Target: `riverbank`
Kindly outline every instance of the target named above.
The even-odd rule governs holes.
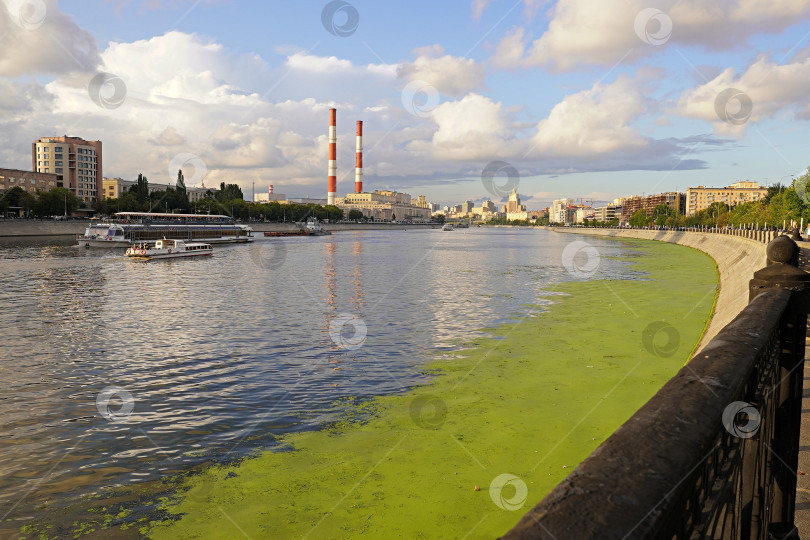
[[[213,467],[187,480],[182,500],[168,509],[180,519],[143,532],[154,538],[199,538],[220,536],[344,538],[362,534],[424,538],[493,537],[502,534],[657,391],[687,360],[710,318],[716,283],[715,263],[704,254],[680,246],[624,239],[640,255],[625,258],[646,276],[637,280],[570,281],[554,287],[547,297],[554,303],[546,314],[498,327],[490,338],[479,339],[460,354],[438,359],[426,369],[434,376],[430,384],[414,388],[405,394],[381,397],[352,407],[349,418],[325,430],[287,435],[283,440],[286,451],[264,453],[237,466]]]
[[[66,221],[12,219],[14,220],[0,220],[0,237],[72,236],[84,233],[85,229],[92,223],[99,223],[98,221],[82,220],[72,220]],[[331,224],[324,224],[324,228],[329,231],[366,230],[395,230],[418,229],[436,229],[442,226],[437,223],[335,223]],[[249,222],[248,224],[259,235],[264,232],[281,232],[292,231],[300,229],[300,225],[295,223],[277,223]]]

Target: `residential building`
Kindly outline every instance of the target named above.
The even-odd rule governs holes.
[[[608,222],[614,219],[621,220],[622,212],[622,204],[609,203],[606,206],[594,208],[594,215],[593,219],[598,222]]]
[[[66,135],[59,137],[43,137],[32,143],[32,171],[56,175],[57,187],[64,187],[72,191],[80,201],[82,206],[89,207],[92,202],[101,199],[103,188],[103,170],[102,147],[101,141],[89,141],[76,137],[70,137]]]
[[[0,191],[4,192],[14,187],[19,187],[32,194],[38,191],[48,191],[55,187],[59,187],[58,182],[57,175],[52,173],[43,173],[19,170],[17,169],[6,169],[0,168]]]
[[[718,202],[722,202],[726,204],[731,208],[742,203],[758,201],[764,198],[767,194],[767,187],[760,187],[757,182],[741,181],[726,187],[715,188],[700,186],[693,188],[687,188],[686,197],[686,215],[690,215],[707,208],[713,203]]]
[[[575,208],[573,223],[579,224],[583,223],[587,220],[593,220],[595,212],[593,207],[580,205]]]
[[[683,193],[675,192],[666,192],[666,193],[644,196],[633,196],[624,198],[622,202],[622,222],[628,222],[634,213],[642,209],[646,211],[648,217],[654,217],[654,208],[661,205],[665,205],[673,210],[683,214],[685,213],[685,204],[686,198]]]
[[[562,199],[554,200],[549,210],[549,223],[571,223],[567,217],[567,209],[575,204],[574,199],[568,198],[564,198]]]

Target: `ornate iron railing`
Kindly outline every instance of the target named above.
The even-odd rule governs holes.
[[[768,243],[768,266],[755,273],[750,286],[750,304],[630,419],[520,520],[503,538],[584,539],[594,538],[742,539],[799,538],[793,525],[808,301],[806,289],[810,275],[797,268],[798,246],[784,235]]]

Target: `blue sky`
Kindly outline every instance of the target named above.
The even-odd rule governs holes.
[[[265,191],[268,185],[289,196],[326,196],[328,107],[338,108],[338,194],[354,190],[354,120],[364,120],[365,189],[398,189],[444,204],[498,198],[488,192],[480,176],[489,163],[499,160],[517,169],[519,177],[496,176],[495,184],[515,184],[529,208],[541,208],[557,197],[573,197],[600,200],[750,179],[765,184],[788,181],[809,166],[810,0],[751,0],[643,2],[639,0],[520,0],[391,3],[366,1],[248,2],[208,0],[113,0],[56,3],[52,0],[0,0],[7,9],[0,11],[0,167],[30,168],[30,143],[37,137],[66,134],[104,141],[104,175],[134,178],[141,171],[153,182],[172,183],[171,168],[181,161],[188,184],[238,182],[246,193]]]

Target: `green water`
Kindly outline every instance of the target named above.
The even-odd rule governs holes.
[[[710,318],[718,279],[713,261],[703,253],[673,244],[627,240],[643,256],[631,258],[636,269],[647,273],[646,280],[568,282],[558,286],[549,312],[504,326],[459,355],[438,359],[429,366],[433,381],[404,395],[380,397],[357,407],[357,420],[348,419],[326,430],[288,435],[285,440],[288,451],[266,453],[230,467],[212,467],[186,481],[185,490],[169,509],[179,520],[141,530],[153,538],[350,538],[355,536],[421,538],[492,538],[504,533],[642,405],[686,362]],[[502,488],[492,481],[502,473],[518,478]],[[673,329],[648,335],[652,324],[662,322]]]

